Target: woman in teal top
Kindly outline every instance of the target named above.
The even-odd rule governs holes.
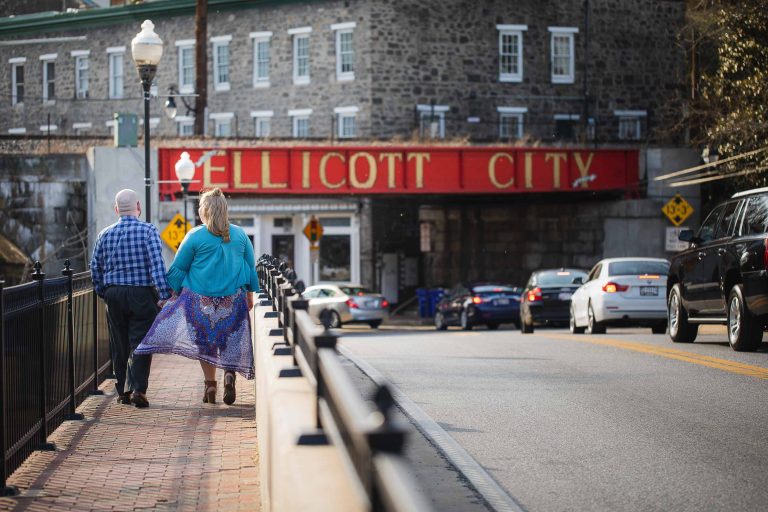
[[[217,385],[216,368],[224,369],[224,402],[230,405],[235,401],[235,371],[252,380],[255,373],[251,339],[250,311],[253,305],[252,293],[259,290],[252,244],[242,229],[229,223],[227,203],[220,189],[216,188],[201,195],[199,212],[203,225],[196,227],[186,235],[168,272],[168,281],[175,293],[162,309],[149,332],[135,352],[139,354],[173,353],[199,360],[204,374],[204,403],[215,403]]]

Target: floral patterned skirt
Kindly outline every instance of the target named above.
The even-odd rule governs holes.
[[[149,331],[134,353],[139,354],[175,354],[206,362],[218,368],[235,371],[248,379],[254,379],[254,362],[251,335],[251,321],[244,290],[233,295],[221,297],[206,297],[185,288],[180,295],[170,298],[159,313]]]

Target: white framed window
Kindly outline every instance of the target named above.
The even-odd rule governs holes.
[[[152,131],[156,130],[159,125],[160,121],[160,117],[151,117],[149,120],[150,130]],[[140,117],[139,121],[139,125],[142,126],[144,125],[144,119]]]
[[[523,32],[527,30],[527,25],[496,25],[499,32],[499,82],[522,82],[523,78]]]
[[[177,126],[177,134],[180,136],[190,136],[194,135],[194,123],[195,119],[194,116],[178,116],[174,119]]]
[[[233,137],[233,131],[232,127],[234,118],[234,112],[224,112],[222,113],[213,113],[209,115],[214,124],[214,137]]]
[[[356,116],[359,110],[359,108],[355,106],[351,106],[347,107],[339,107],[334,109],[334,112],[337,117],[337,136],[340,138],[353,138],[357,137],[357,127]]]
[[[22,127],[18,128],[12,128],[8,129],[8,134],[11,135],[21,135],[26,134],[26,128]]]
[[[296,110],[289,110],[288,114],[292,119],[292,136],[295,138],[308,138],[310,135],[310,117],[312,113],[312,109],[298,109]]]
[[[11,65],[12,99],[12,105],[23,103],[24,99],[24,86],[25,82],[24,73],[24,66],[27,59],[23,57],[9,58],[9,64]]]
[[[288,34],[292,36],[293,40],[293,82],[297,85],[310,84],[310,65],[309,42],[309,35],[312,31],[312,27],[302,27],[288,30]]]
[[[270,87],[271,48],[271,42],[272,32],[253,32],[249,35],[253,41],[253,87]]]
[[[178,49],[178,75],[179,91],[182,93],[190,93],[194,92],[195,84],[195,40],[190,39],[188,40],[180,40],[175,43]]]
[[[48,124],[50,125],[41,125],[40,127],[40,131],[44,133],[48,133],[53,132],[58,130],[58,129],[57,125],[53,124]]]
[[[213,57],[214,89],[217,91],[230,91],[230,59],[229,44],[232,38],[231,35],[212,37],[211,41],[213,45],[212,51]]]
[[[519,139],[523,137],[524,131],[524,116],[529,110],[525,107],[497,107],[497,111],[499,115],[499,138],[503,140]]]
[[[552,83],[565,84],[572,84],[575,80],[575,56],[574,35],[579,32],[579,29],[574,27],[548,27],[551,34],[551,79]]]
[[[124,64],[125,46],[119,47],[111,47],[107,48],[107,52],[109,61],[109,99],[122,99],[124,96]]]
[[[420,137],[427,138],[440,139],[445,138],[445,113],[450,110],[450,106],[440,105],[417,105],[417,111],[419,115],[420,125]]]
[[[353,36],[356,22],[349,22],[331,25],[331,29],[335,32],[336,52],[336,76],[338,81],[349,81],[354,80],[355,60]]]
[[[562,140],[573,140],[576,136],[576,126],[580,119],[580,115],[574,114],[555,114],[554,117],[555,124],[554,129],[554,138]]]
[[[39,57],[42,68],[42,100],[45,105],[51,105],[55,103],[55,61],[57,57],[57,54],[46,54]]]
[[[79,50],[77,51],[72,51],[71,55],[75,60],[75,95],[77,99],[85,99],[89,97],[89,60],[90,50]]]
[[[270,110],[268,111],[251,111],[250,114],[253,120],[255,137],[262,138],[270,137],[271,133],[271,120],[274,115],[274,112]]]
[[[643,137],[642,122],[647,116],[647,111],[643,110],[614,110],[614,114],[618,120],[618,138],[621,140],[639,140]]]
[[[76,135],[84,135],[88,133],[92,128],[92,122],[74,122],[72,125],[72,129],[75,131]]]
[[[113,136],[115,133],[115,124],[114,118],[113,120],[109,120],[105,122],[105,126],[108,128],[110,136]]]

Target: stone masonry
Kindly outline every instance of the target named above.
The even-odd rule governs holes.
[[[417,2],[402,0],[308,0],[257,3],[219,2],[209,9],[208,37],[230,35],[230,91],[216,92],[212,82],[212,45],[208,43],[209,113],[234,112],[232,135],[254,137],[251,110],[273,110],[272,136],[291,137],[290,109],[311,109],[310,138],[329,138],[334,107],[357,106],[358,138],[409,139],[418,131],[416,104],[445,106],[446,138],[491,141],[498,137],[499,106],[528,108],[524,116],[526,143],[553,142],[554,115],[576,115],[576,137],[583,136],[587,118],[595,118],[596,142],[615,142],[619,130],[615,110],[644,110],[643,136],[662,143],[677,143],[677,135],[668,131],[674,119],[667,112],[682,88],[685,58],[674,41],[685,16],[683,0],[572,0],[555,2],[536,0],[428,0]],[[12,128],[26,128],[28,134],[38,134],[49,113],[58,134],[73,134],[73,123],[92,122],[91,134],[105,134],[113,112],[131,112],[143,117],[139,86],[130,52],[130,42],[142,22],[140,13],[123,18],[122,23],[96,27],[78,27],[78,15],[72,15],[71,30],[35,33],[35,38],[85,35],[87,40],[0,46],[0,82],[6,85],[0,106],[0,134]],[[170,17],[154,14],[156,30],[166,44],[156,81],[161,95],[178,82],[178,40],[194,39],[194,20],[191,8],[188,15]],[[523,77],[520,83],[502,83],[499,79],[499,25],[527,25],[523,35]],[[551,83],[551,27],[570,27],[579,30],[574,36],[575,77],[572,84]],[[336,80],[335,36],[331,24],[353,22],[355,79],[346,83]],[[310,85],[292,84],[292,44],[288,29],[310,26]],[[253,43],[250,32],[271,31],[270,88],[253,88]],[[124,46],[125,100],[108,100],[108,47]],[[74,61],[71,51],[90,50],[90,99],[74,99]],[[56,53],[56,103],[43,106],[40,55]],[[10,58],[25,57],[25,104],[10,107]],[[175,135],[176,124],[162,114],[163,99],[152,103],[152,118],[158,118],[157,135]],[[30,38],[31,34],[16,34],[2,40]],[[187,113],[179,101],[179,116]]]

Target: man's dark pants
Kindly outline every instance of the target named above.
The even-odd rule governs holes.
[[[118,393],[131,392],[146,393],[151,363],[151,355],[134,355],[133,351],[141,342],[150,328],[158,312],[156,291],[149,287],[123,286],[111,286],[106,289],[104,296],[107,308],[107,316],[110,333],[110,342],[115,375],[117,379],[116,388]]]

